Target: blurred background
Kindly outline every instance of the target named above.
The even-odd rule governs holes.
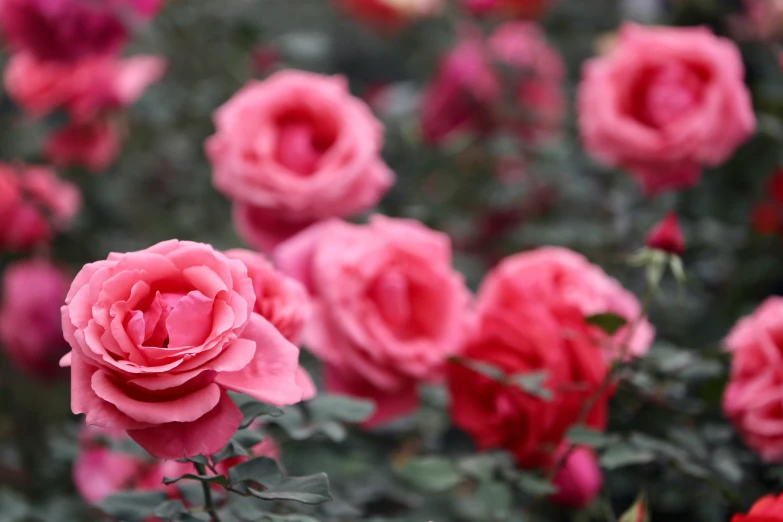
[[[387,215],[415,218],[453,238],[456,264],[474,290],[485,273],[503,256],[542,245],[563,245],[583,253],[639,295],[645,275],[627,265],[626,258],[643,245],[646,232],[670,210],[676,210],[688,241],[684,261],[691,283],[684,290],[668,279],[650,314],[658,332],[657,349],[640,370],[632,392],[615,397],[613,431],[648,431],[664,443],[700,456],[697,462],[670,457],[606,474],[609,505],[628,506],[642,486],[648,488],[655,519],[719,521],[759,496],[783,486],[783,467],[763,465],[739,442],[719,413],[726,366],[719,344],[732,324],[769,295],[783,294],[783,200],[778,200],[769,183],[783,163],[783,74],[779,58],[783,34],[783,5],[775,0],[553,0],[538,20],[545,39],[563,59],[562,99],[563,125],[554,135],[521,143],[507,132],[466,132],[434,140],[425,120],[435,109],[426,94],[449,52],[467,37],[491,34],[504,20],[471,16],[459,2],[449,1],[443,13],[394,31],[368,24],[328,0],[169,0],[157,18],[137,31],[126,53],[160,55],[169,62],[167,73],[121,116],[126,137],[117,161],[99,176],[78,168],[60,169],[60,174],[80,187],[84,204],[72,227],[56,237],[46,254],[75,273],[84,263],[105,258],[109,252],[138,250],[168,238],[202,241],[222,250],[243,245],[232,227],[229,202],[213,188],[203,143],[214,131],[211,113],[247,82],[286,67],[346,76],[353,94],[364,99],[386,126],[384,157],[399,179],[377,210]],[[697,188],[647,198],[629,176],[592,161],[580,146],[573,104],[583,62],[603,50],[623,21],[672,25],[706,25],[740,45],[759,123],[757,133],[723,166],[708,170]],[[440,407],[441,391],[432,389],[427,405],[413,421],[393,426],[372,438],[353,432],[349,443],[288,441],[282,458],[290,470],[328,471],[338,496],[361,508],[361,516],[338,504],[320,515],[323,520],[423,521],[472,520],[526,520],[539,517],[607,520],[600,507],[586,512],[512,510],[494,519],[490,507],[508,500],[487,498],[456,501],[407,490],[393,473],[393,459],[403,459],[410,446],[457,454],[465,451],[466,440],[451,431]],[[67,374],[41,380],[0,358],[0,522],[36,520],[71,522],[97,517],[76,494],[69,474],[78,452],[78,422],[70,413]],[[62,123],[62,115],[31,120],[0,90],[0,161],[46,163],[41,151],[47,133]],[[0,252],[0,267],[27,255]],[[486,112],[510,110],[502,104]]]

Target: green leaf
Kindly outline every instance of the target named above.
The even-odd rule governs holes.
[[[184,463],[193,463],[208,466],[210,461],[203,455],[197,455],[187,458],[177,459],[177,462]]]
[[[511,381],[528,393],[548,402],[553,399],[553,393],[549,389],[545,387],[545,383],[548,378],[548,372],[534,372],[536,373],[522,374],[518,374],[511,377]]]
[[[627,320],[624,318],[612,313],[603,313],[590,316],[586,318],[586,322],[600,328],[609,335],[613,335],[627,324]]]
[[[188,511],[183,502],[177,499],[178,500],[168,500],[159,505],[153,512],[154,516],[169,521],[176,520],[178,516],[187,513]]]
[[[259,522],[320,522],[316,519],[305,515],[296,514],[284,515],[278,515],[267,513],[261,515]]]
[[[0,522],[15,522],[25,520],[30,510],[30,508],[21,496],[14,492],[5,489],[0,491],[0,508],[2,508],[2,512],[0,512]]]
[[[435,492],[445,491],[450,489],[460,483],[462,479],[461,475],[454,464],[448,459],[444,457],[430,456],[411,459],[405,468],[400,472],[400,476],[411,485],[419,489]]]
[[[322,395],[307,403],[312,415],[316,418],[321,419],[337,420],[348,423],[359,423],[363,422],[372,416],[375,411],[375,404],[371,401],[344,396],[336,395]]]
[[[459,470],[464,474],[474,479],[481,481],[489,481],[493,476],[498,466],[498,454],[487,453],[475,455],[462,459],[458,464]]]
[[[216,464],[225,460],[238,457],[245,457],[250,456],[244,447],[232,438],[224,448],[211,456],[212,462]]]
[[[554,485],[544,478],[533,473],[523,472],[517,472],[516,475],[517,480],[516,481],[518,487],[525,492],[535,496],[545,496],[553,494],[557,492],[557,489]]]
[[[612,470],[628,466],[643,464],[651,462],[655,460],[655,453],[649,450],[635,447],[625,443],[619,443],[609,447],[601,456],[600,460],[601,466],[608,470]]]
[[[617,438],[582,425],[571,427],[566,435],[567,440],[576,445],[594,448],[601,448],[616,442]]]
[[[618,519],[618,522],[650,522],[650,519],[647,500],[644,492],[641,492],[634,504]]]
[[[265,439],[265,435],[263,433],[249,429],[239,431],[230,439],[248,451]]]
[[[493,380],[504,382],[506,381],[506,374],[498,368],[489,364],[476,360],[454,357],[453,361]]]
[[[192,480],[210,484],[217,484],[223,487],[229,487],[229,480],[224,475],[204,476],[193,474],[188,474],[174,478],[163,477],[163,484],[168,485],[176,483],[182,480]]]
[[[258,491],[253,489],[249,489],[249,493],[255,497],[260,499],[273,501],[278,500],[285,500],[298,502],[308,504],[320,504],[332,500],[328,479],[325,473],[319,473],[317,474],[300,477],[290,477],[285,479],[276,486],[266,491]]]
[[[261,484],[268,489],[276,486],[282,482],[282,473],[277,462],[269,457],[257,457],[236,465],[229,470],[229,475],[231,484],[238,484],[244,482],[256,482]]]
[[[256,418],[263,416],[278,417],[283,415],[283,410],[274,406],[259,402],[253,401],[242,403],[239,407],[242,412],[244,417],[239,429],[246,429]]]
[[[168,499],[164,492],[157,492],[151,491],[139,492],[136,491],[132,492],[122,492],[111,496],[105,499],[97,505],[98,509],[110,516],[118,520],[125,522],[143,522],[150,516],[151,516],[157,507]]]

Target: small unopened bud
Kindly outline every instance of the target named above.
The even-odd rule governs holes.
[[[662,221],[651,230],[646,239],[646,244],[649,248],[663,251],[667,253],[679,256],[685,251],[685,239],[682,231],[680,227],[677,215],[672,210]]]

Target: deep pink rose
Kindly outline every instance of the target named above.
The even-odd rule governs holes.
[[[103,112],[125,108],[136,102],[150,85],[158,81],[164,75],[167,65],[164,59],[153,56],[138,56],[122,59],[112,56],[89,58],[70,64],[42,61],[27,53],[18,53],[11,57],[4,74],[5,85],[11,99],[33,117],[42,117],[56,110],[66,110],[73,119],[81,122],[90,120]]]
[[[60,180],[54,172],[47,168],[38,166],[16,166],[0,163],[0,249],[25,250],[52,239],[55,231],[66,229],[81,208],[81,194],[77,187],[68,182]]]
[[[206,150],[214,169],[213,180],[216,187],[235,203],[235,224],[243,239],[260,250],[269,251],[281,241],[317,221],[332,217],[342,217],[358,214],[374,206],[395,180],[393,174],[380,157],[384,130],[364,102],[350,95],[344,78],[287,70],[275,74],[263,82],[251,81],[215,113],[216,133],[206,142]]]
[[[75,278],[63,308],[63,331],[73,350],[63,361],[72,367],[72,411],[87,414],[87,424],[126,430],[133,439],[155,456],[168,459],[218,452],[241,424],[242,414],[226,393],[227,389],[242,392],[258,400],[279,405],[298,403],[303,394],[296,382],[299,351],[271,323],[253,311],[256,299],[252,282],[243,263],[232,259],[204,244],[171,240],[137,252],[110,255],[108,260],[86,265]]]
[[[550,498],[555,503],[574,508],[581,509],[590,505],[599,496],[603,483],[603,476],[595,454],[591,449],[583,447],[576,447],[567,457],[565,463],[554,479],[554,484],[558,491]]]
[[[80,123],[71,123],[51,134],[48,138],[45,145],[45,154],[51,163],[61,166],[81,166],[95,173],[103,172],[115,161],[120,151],[121,141],[120,133],[115,123],[107,118],[99,118],[88,122]]]
[[[783,413],[775,399],[783,390],[779,376],[783,367],[783,297],[770,297],[753,314],[738,321],[724,342],[732,355],[730,379],[723,396],[723,408],[726,415],[735,425],[748,445],[767,462],[783,462]]]
[[[275,258],[281,270],[303,282],[313,299],[313,317],[305,328],[305,345],[327,365],[326,387],[331,391],[375,399],[379,410],[369,424],[376,424],[412,411],[418,404],[417,382],[440,380],[445,360],[457,351],[462,340],[469,295],[461,275],[452,268],[451,247],[447,237],[414,221],[374,216],[368,225],[354,225],[335,220],[315,225],[281,245],[275,252]]]
[[[370,25],[374,28],[385,30],[397,30],[419,19],[431,17],[439,13],[444,8],[445,0],[334,0],[337,5],[357,19]]]
[[[66,296],[71,279],[66,272],[44,260],[28,260],[14,263],[8,266],[3,275],[2,298],[0,302],[0,343],[10,361],[19,369],[42,379],[50,379],[59,373],[58,361],[69,350],[62,333],[60,307]]]
[[[619,40],[607,55],[589,60],[583,70],[583,80],[579,91],[578,108],[582,138],[587,151],[609,165],[627,169],[642,185],[648,194],[690,187],[699,182],[703,168],[719,165],[727,160],[755,130],[756,122],[749,93],[744,81],[744,68],[739,51],[733,42],[716,36],[705,28],[644,27],[626,23],[620,32]]]
[[[75,487],[84,500],[91,504],[98,504],[107,497],[122,491],[145,491],[156,490],[165,491],[170,498],[179,498],[180,494],[176,485],[164,485],[162,479],[197,473],[193,464],[168,460],[164,461],[151,459],[110,448],[110,444],[119,445],[127,440],[127,435],[121,431],[114,431],[85,425],[80,437],[80,453],[74,464],[73,471],[73,479]],[[277,460],[280,456],[279,447],[272,438],[268,437],[251,449],[253,456],[265,456]],[[226,476],[232,467],[247,460],[247,457],[237,457],[222,461],[216,465],[216,471]]]
[[[521,140],[539,142],[557,135],[565,110],[564,86],[565,68],[559,53],[547,43],[541,29],[533,23],[513,22],[500,26],[484,44],[476,34],[469,34],[443,58],[434,77],[425,91],[421,106],[421,122],[424,139],[431,143],[440,143],[458,132],[487,133],[501,127],[519,136]],[[508,110],[500,106],[504,97],[503,84],[509,83],[510,92],[504,94],[516,102],[520,115],[509,117]],[[501,64],[511,70],[511,80],[505,82],[497,63]]]
[[[454,423],[470,435],[481,450],[501,448],[511,452],[520,466],[527,468],[549,467],[554,463],[557,450],[569,428],[580,420],[585,401],[599,389],[609,370],[611,362],[621,354],[623,345],[628,344],[627,354],[640,355],[646,352],[652,342],[653,330],[646,320],[641,320],[631,339],[626,326],[611,337],[585,320],[590,316],[601,313],[614,313],[632,322],[640,316],[641,308],[637,300],[600,269],[575,252],[562,248],[547,247],[509,257],[487,275],[476,298],[476,325],[466,337],[461,359],[448,364],[448,382],[451,398],[450,413]],[[509,377],[543,372],[546,376],[543,384],[552,394],[551,400],[547,401],[516,386],[476,371],[472,363],[486,364]],[[594,429],[606,428],[609,390],[596,403],[583,422]]]
[[[487,278],[482,286],[481,295],[487,302],[513,303],[520,298],[520,292],[529,300],[535,295],[540,299],[555,300],[561,305],[575,308],[583,317],[611,313],[624,318],[630,325],[637,321],[642,311],[639,301],[615,279],[609,276],[598,266],[591,263],[583,256],[566,248],[556,247],[544,247],[509,257],[492,272],[492,276]],[[641,318],[633,332],[629,331],[630,326],[623,327],[614,334],[612,343],[608,343],[604,351],[605,359],[610,362],[620,356],[621,345],[628,341],[626,356],[642,356],[646,354],[654,338],[655,331],[646,318]],[[630,332],[631,338],[627,339]]]
[[[277,271],[263,255],[243,249],[236,249],[225,252],[227,257],[241,261],[246,265],[249,277],[251,278],[256,296],[254,311],[266,319],[291,342],[296,345],[300,344],[304,327],[311,313],[309,297],[304,287],[300,282]],[[300,367],[297,382],[302,390],[302,401],[314,398],[317,393],[314,383],[305,369]]]
[[[120,50],[127,40],[132,27],[155,14],[163,0],[111,0],[105,1],[83,0],[0,0],[0,28],[6,40],[16,52],[30,52],[42,60],[66,62],[71,62],[91,56],[112,54]]]
[[[486,15],[497,15],[507,17],[536,18],[542,15],[546,10],[551,2],[551,0],[462,0],[464,7],[472,14],[479,16]]]

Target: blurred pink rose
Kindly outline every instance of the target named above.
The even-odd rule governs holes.
[[[396,30],[416,20],[436,15],[444,8],[445,0],[334,0],[337,5],[357,19],[370,25],[375,28],[386,30]]]
[[[481,450],[501,448],[511,452],[520,466],[526,468],[550,467],[556,459],[556,451],[571,426],[580,420],[586,400],[599,390],[612,362],[622,354],[643,355],[652,343],[653,331],[647,320],[640,320],[631,339],[626,326],[611,336],[586,321],[587,317],[602,313],[614,313],[632,322],[639,317],[642,308],[634,296],[581,255],[563,248],[546,247],[508,257],[487,275],[479,290],[474,307],[476,315],[475,326],[466,337],[460,359],[448,364],[448,383],[451,399],[450,413],[454,424],[469,434]],[[543,383],[553,396],[549,401],[479,372],[469,365],[469,361],[485,364],[503,372],[507,377],[543,372],[547,376]],[[583,423],[599,431],[606,427],[610,388],[595,403]]]
[[[509,257],[493,271],[493,276],[482,285],[482,293],[485,300],[502,302],[518,300],[521,293],[527,300],[535,296],[539,299],[558,299],[558,306],[575,308],[584,317],[608,313],[618,315],[632,325],[641,315],[641,306],[637,298],[616,280],[608,275],[598,266],[591,263],[583,256],[566,248],[556,247],[544,247]],[[642,318],[633,330],[631,338],[627,340],[628,348],[627,356],[644,356],[649,349],[654,337],[654,330],[646,318]],[[620,329],[614,334],[612,343],[605,343],[604,358],[610,362],[620,355],[619,351],[629,334],[629,325]]]
[[[74,464],[73,471],[73,481],[78,492],[84,500],[91,504],[98,504],[107,497],[122,491],[134,490],[139,491],[156,490],[165,491],[171,499],[181,496],[176,485],[163,485],[164,477],[174,478],[187,474],[197,473],[193,464],[178,462],[174,460],[155,460],[110,448],[110,444],[118,445],[129,440],[123,431],[115,431],[89,426],[85,426],[80,437],[80,453]],[[265,456],[277,460],[281,457],[279,447],[272,438],[268,437],[250,450],[254,456]],[[242,462],[247,461],[248,457],[238,457],[222,461],[216,465],[216,471],[226,476],[232,467]]]
[[[586,149],[597,158],[610,165],[628,169],[649,194],[690,187],[699,182],[703,168],[718,165],[730,158],[737,148],[753,134],[756,124],[749,93],[744,81],[744,69],[739,51],[732,41],[715,36],[706,28],[643,27],[628,23],[622,28],[618,41],[608,54],[589,61],[584,68],[578,103],[581,132]]]
[[[306,290],[300,282],[277,271],[263,255],[243,249],[225,251],[226,256],[243,262],[247,268],[249,277],[251,278],[256,296],[254,311],[266,319],[291,342],[296,345],[300,344],[303,330],[311,311],[309,298]],[[307,371],[300,367],[297,383],[302,389],[302,400],[311,400],[318,393]]]
[[[41,61],[27,53],[18,53],[11,57],[4,74],[5,85],[10,98],[33,117],[41,117],[59,109],[66,110],[72,118],[80,122],[87,121],[104,112],[124,108],[136,102],[150,85],[161,79],[167,67],[165,59],[153,56],[139,56],[123,59],[107,56],[84,59],[72,64]]]
[[[495,15],[505,17],[532,18],[540,17],[548,8],[552,0],[462,0],[464,6],[470,13],[478,16],[485,15]]]
[[[3,275],[2,298],[0,302],[0,343],[10,361],[19,369],[42,379],[49,379],[61,372],[57,362],[69,350],[62,333],[60,308],[65,299],[71,279],[66,272],[44,260],[28,260],[14,263],[8,266]]]
[[[251,81],[215,113],[216,133],[206,143],[207,154],[213,166],[213,180],[216,187],[235,203],[234,217],[237,228],[244,240],[260,250],[270,251],[281,241],[319,220],[358,214],[373,207],[394,182],[394,175],[380,157],[384,130],[364,102],[350,95],[345,79],[289,70],[276,73],[263,82]]]
[[[783,413],[776,399],[783,391],[783,385],[779,377],[783,367],[783,297],[770,297],[753,314],[738,321],[725,340],[726,346],[732,355],[731,371],[728,385],[724,391],[723,406],[725,414],[735,425],[747,444],[767,462],[783,462]]]
[[[603,483],[603,476],[595,454],[591,449],[583,447],[577,447],[568,455],[564,465],[554,479],[554,484],[558,491],[550,499],[555,503],[566,506],[580,509],[588,506],[599,496]]]
[[[523,139],[537,142],[557,135],[565,110],[563,83],[565,79],[565,68],[559,53],[547,43],[541,30],[533,23],[513,22],[500,26],[484,44],[477,35],[472,34],[465,38],[443,58],[436,74],[424,93],[421,106],[421,122],[424,139],[430,143],[440,143],[456,132],[467,131],[482,134],[503,126]],[[498,62],[511,69],[509,95],[518,105],[521,115],[509,117],[507,110],[501,109],[503,78],[493,62]]]
[[[59,179],[55,173],[48,168],[36,166],[16,166],[0,163],[0,249],[25,250],[52,239],[55,231],[66,229],[81,208],[81,195],[77,187],[68,182]]]
[[[107,118],[100,118],[84,123],[71,123],[51,134],[48,138],[44,147],[46,155],[49,161],[58,166],[81,166],[95,173],[103,172],[115,161],[119,153],[121,144],[121,136],[114,122]]]
[[[91,56],[112,54],[120,50],[127,40],[133,26],[154,15],[163,0],[113,0],[97,2],[93,0],[0,0],[0,31],[15,52],[30,52],[42,60],[71,62]]]
[[[170,240],[138,252],[111,254],[107,260],[86,265],[75,278],[63,309],[63,331],[73,350],[62,362],[71,366],[73,412],[87,414],[87,424],[126,430],[132,438],[154,456],[173,459],[200,454],[219,452],[240,425],[243,415],[225,392],[229,389],[275,405],[299,403],[303,393],[297,383],[299,349],[284,338],[267,320],[253,311],[256,299],[252,282],[243,263],[229,258],[205,244]]]
[[[452,268],[451,247],[447,237],[414,221],[374,216],[368,225],[354,225],[335,220],[315,225],[281,245],[274,254],[281,270],[303,282],[313,299],[313,319],[305,326],[305,343],[312,352],[327,364],[326,387],[331,391],[374,399],[379,407],[370,424],[377,424],[412,411],[418,404],[417,382],[440,380],[445,360],[457,351],[462,340],[469,295],[461,275]]]

